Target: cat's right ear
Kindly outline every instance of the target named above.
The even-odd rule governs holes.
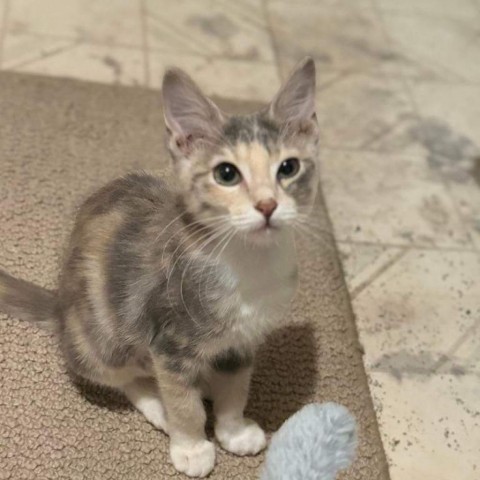
[[[175,156],[187,157],[198,147],[212,141],[220,135],[221,127],[225,120],[224,115],[216,105],[202,93],[200,89],[186,73],[179,69],[171,68],[164,75],[162,88],[164,115],[166,125],[169,136],[169,148]]]
[[[289,77],[275,97],[268,108],[268,114],[273,118],[285,124],[295,124],[315,120],[315,63],[311,57],[305,57],[302,61],[298,63],[292,72]]]

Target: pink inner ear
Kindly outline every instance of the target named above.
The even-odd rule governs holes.
[[[187,137],[183,136],[177,137],[175,141],[177,148],[187,155],[191,152],[191,148],[195,138],[192,134],[190,134],[186,136]],[[198,136],[197,139],[199,139],[203,138],[202,136]]]
[[[181,137],[177,138],[176,143],[179,148],[182,147],[184,147],[190,144],[194,141],[194,137],[193,134],[190,134],[185,137]],[[197,139],[199,139],[204,138],[198,134]]]
[[[299,123],[298,133],[303,134],[312,134],[316,129],[316,116],[313,116],[311,120],[306,120]]]

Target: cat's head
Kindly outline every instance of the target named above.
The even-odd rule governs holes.
[[[306,221],[315,197],[318,181],[318,128],[315,113],[315,66],[312,59],[307,58],[298,65],[268,106],[253,115],[235,116],[226,114],[204,95],[187,74],[177,69],[168,70],[163,79],[164,114],[168,135],[168,144],[186,207],[195,219],[218,230],[222,228],[244,235],[245,239],[257,242],[267,242],[275,237],[276,232]]]

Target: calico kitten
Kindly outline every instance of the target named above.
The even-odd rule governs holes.
[[[238,455],[256,454],[266,446],[265,434],[255,422],[243,417],[255,351],[268,333],[279,324],[294,294],[297,271],[293,240],[293,226],[305,224],[316,194],[318,132],[314,109],[315,67],[311,58],[301,62],[267,108],[248,116],[228,116],[206,97],[185,73],[175,68],[166,72],[163,83],[164,112],[176,183],[175,187],[148,173],[132,173],[109,184],[88,199],[79,210],[56,293],[49,292],[0,272],[0,308],[12,314],[56,328],[69,370],[91,382],[119,389],[152,424],[170,435],[170,457],[176,469],[190,476],[204,477],[214,468],[215,445],[206,438],[203,396],[213,399],[216,438],[224,449]]]

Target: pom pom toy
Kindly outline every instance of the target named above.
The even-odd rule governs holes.
[[[304,407],[285,422],[272,438],[271,443],[266,455],[266,460],[261,480],[335,480],[338,472],[348,467],[354,459],[356,444],[356,426],[354,418],[346,408],[333,402],[324,404],[309,404]]]

